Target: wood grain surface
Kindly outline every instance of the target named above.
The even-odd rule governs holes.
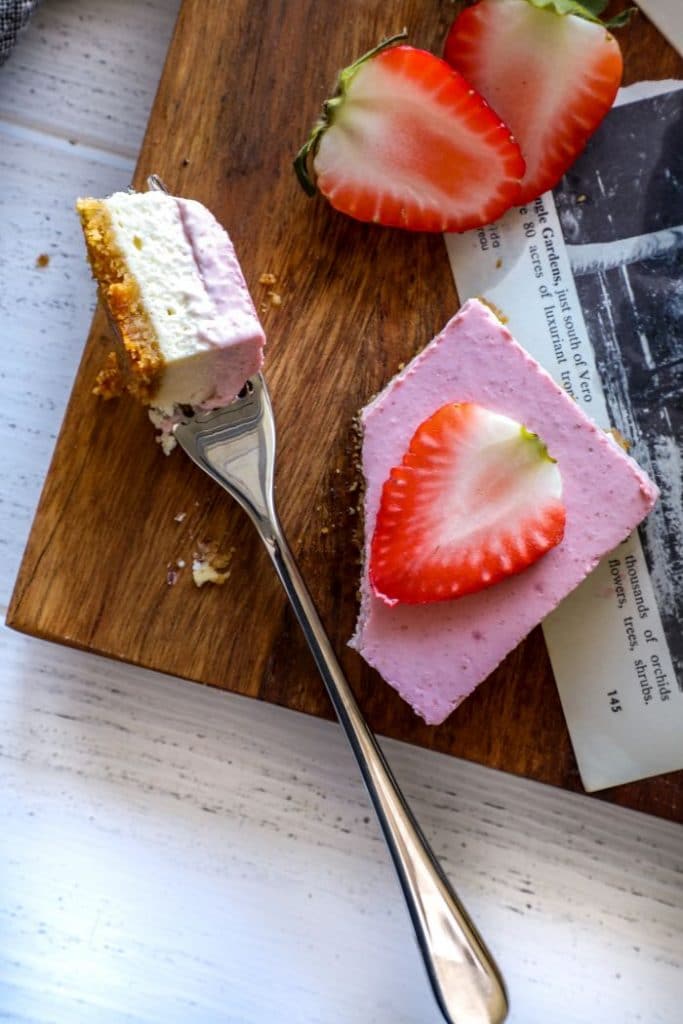
[[[135,176],[139,188],[150,171],[160,174],[172,191],[206,202],[231,233],[269,338],[267,372],[279,426],[278,502],[284,526],[344,667],[374,730],[568,788],[581,786],[540,631],[536,630],[442,727],[427,727],[346,645],[356,614],[359,538],[353,421],[359,407],[453,315],[458,305],[442,237],[388,231],[355,223],[302,194],[291,169],[291,159],[328,94],[337,70],[382,37],[406,25],[412,42],[439,51],[453,8],[449,0],[405,0],[390,9],[376,0],[350,2],[341,16],[336,5],[310,1],[288,4],[184,0]],[[91,395],[92,382],[110,345],[104,317],[96,314],[10,606],[8,621],[16,629],[315,714],[331,715],[322,686],[260,542],[240,510],[178,452],[162,457],[144,411],[127,398],[105,404]],[[625,81],[681,76],[680,60],[644,17],[638,16],[620,36],[626,59]],[[683,821],[683,772],[601,793],[615,802]],[[232,553],[230,581],[223,587],[194,588],[188,566],[202,541]],[[265,272],[277,274],[281,306],[272,306],[258,278]],[[185,560],[174,586],[167,584],[168,565]]]

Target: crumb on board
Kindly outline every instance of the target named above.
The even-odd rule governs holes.
[[[167,563],[166,582],[168,586],[173,586],[177,583],[181,571],[185,568],[186,562],[182,559],[176,560],[178,561]]]
[[[588,197],[584,194],[580,194],[577,198],[577,203],[581,204],[586,202]]]
[[[180,512],[173,517],[175,522],[178,523],[182,523],[188,514],[185,512]]]
[[[222,571],[217,570],[207,559],[194,558],[192,564],[192,570],[193,580],[196,586],[200,588],[208,583],[219,585],[225,584],[230,575],[230,570]]]
[[[227,554],[219,552],[217,546],[214,542],[203,542],[198,544],[197,549],[193,556],[192,567],[193,580],[196,586],[200,588],[206,584],[223,585],[229,578],[231,573],[230,564],[236,547],[231,547]]]
[[[50,257],[47,253],[42,253],[37,256],[35,266],[40,269],[46,268],[50,262]]]
[[[118,397],[123,393],[124,387],[123,377],[119,366],[116,352],[112,351],[107,355],[103,369],[100,370],[96,377],[92,393],[106,400]]]
[[[501,258],[498,258],[495,263],[495,268],[499,270],[502,266],[502,262],[503,262]]]
[[[262,301],[259,306],[260,312],[265,313],[269,307],[279,307],[282,303],[282,295],[272,287],[277,283],[278,279],[277,275],[272,272],[268,271],[260,274],[258,281],[263,286],[270,287],[266,294],[267,301]]]

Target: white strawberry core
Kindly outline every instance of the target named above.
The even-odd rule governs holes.
[[[490,547],[496,545],[489,539],[497,534],[514,532],[531,516],[537,516],[546,505],[562,497],[562,479],[557,464],[546,455],[539,439],[525,432],[519,423],[503,415],[478,407],[472,419],[472,431],[464,437],[454,429],[435,450],[429,466],[438,473],[433,477],[426,466],[424,487],[433,489],[435,501],[432,507],[425,509],[425,520],[420,529],[428,529],[437,548],[443,547],[446,563],[449,549],[471,547],[471,559],[479,558],[479,541],[485,535]],[[523,556],[527,547],[521,535],[517,541],[519,554]],[[505,556],[502,543],[499,554]]]

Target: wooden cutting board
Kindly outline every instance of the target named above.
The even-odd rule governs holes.
[[[290,164],[334,82],[336,71],[383,37],[407,26],[411,42],[439,52],[454,10],[451,0],[352,0],[343,6],[328,0],[298,0],[284,5],[270,0],[184,0],[134,179],[141,188],[149,172],[159,173],[172,191],[204,202],[229,229],[269,337],[267,373],[279,423],[278,498],[284,526],[355,692],[375,731],[571,789],[582,788],[540,630],[536,630],[442,727],[427,727],[346,644],[355,620],[360,528],[353,419],[358,409],[451,318],[458,305],[442,237],[390,231],[356,223],[302,194]],[[7,622],[19,630],[321,716],[331,716],[330,707],[307,650],[256,534],[238,508],[179,452],[163,458],[144,411],[127,398],[104,403],[90,392],[111,341],[101,312],[93,323],[11,602]],[[626,81],[681,76],[681,61],[642,15],[620,34],[626,58]],[[602,797],[666,817],[683,821],[683,772],[614,789]],[[188,566],[200,542],[212,542],[231,557],[231,578],[225,586],[195,589]],[[273,305],[259,276],[276,273],[281,305]],[[185,560],[174,586],[167,582],[168,565]]]

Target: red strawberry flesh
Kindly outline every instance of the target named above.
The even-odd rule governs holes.
[[[527,167],[517,204],[528,203],[555,185],[581,151],[613,103],[622,77],[622,58],[619,45],[605,26],[573,14],[559,15],[553,10],[537,8],[531,0],[483,0],[463,10],[453,22],[445,47],[445,59],[465,77],[505,122],[519,143]]]

